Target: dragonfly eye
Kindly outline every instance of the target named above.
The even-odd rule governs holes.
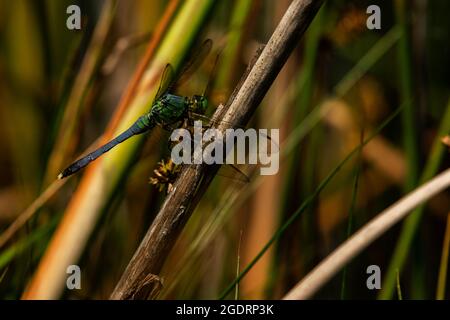
[[[203,96],[195,95],[197,96],[194,96],[195,101],[198,108],[200,109],[201,113],[204,113],[206,111],[208,103],[206,98]]]
[[[201,102],[201,107],[204,112],[206,111],[208,104],[208,102],[206,98],[202,97]]]

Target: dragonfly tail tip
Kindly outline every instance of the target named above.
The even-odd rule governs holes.
[[[63,179],[63,175],[64,174],[60,173],[57,178],[60,180]]]

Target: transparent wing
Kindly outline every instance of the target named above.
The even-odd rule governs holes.
[[[163,95],[168,92],[173,92],[189,79],[192,75],[205,60],[205,58],[211,50],[212,46],[212,39],[208,39],[201,43],[203,44],[194,51],[189,58],[187,63],[184,66],[177,79],[175,79],[175,73],[173,67],[169,64],[166,65],[162,75],[159,87],[154,99],[154,101],[158,100]]]
[[[229,179],[235,182],[239,182],[241,184],[246,184],[250,182],[250,180],[249,176],[236,165],[231,164],[229,165],[223,164],[220,168],[217,173],[218,176],[221,176]]]
[[[174,79],[174,72],[173,67],[169,64],[167,64],[163,72],[157,93],[156,94],[154,100],[154,102],[160,98],[164,93],[168,91],[170,86]]]
[[[216,56],[213,67],[212,68],[210,72],[210,75],[206,86],[203,92],[202,96],[207,97],[209,97],[209,94],[214,80],[216,76],[218,62],[220,57],[221,51],[216,55]]]
[[[185,83],[200,66],[205,60],[212,48],[213,43],[211,39],[206,39],[200,46],[195,49],[187,60],[187,61],[179,75],[176,81],[170,85],[168,91],[172,92],[177,90],[181,85]]]

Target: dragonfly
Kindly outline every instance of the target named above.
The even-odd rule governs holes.
[[[163,129],[172,130],[181,126],[187,119],[191,119],[195,114],[204,119],[208,103],[206,96],[209,90],[212,78],[212,72],[204,92],[200,95],[185,96],[173,94],[173,89],[177,87],[187,80],[192,72],[202,63],[211,50],[212,46],[212,40],[208,39],[200,46],[198,51],[189,61],[184,68],[177,81],[173,81],[173,69],[170,64],[167,64],[164,70],[159,87],[151,106],[150,110],[145,114],[139,117],[129,128],[107,143],[101,146],[97,149],[71,164],[58,175],[58,179],[62,179],[73,175],[116,146],[130,138],[150,131],[157,126],[161,126]],[[214,67],[217,63],[217,57]]]

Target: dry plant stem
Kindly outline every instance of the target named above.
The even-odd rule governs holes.
[[[134,34],[127,36],[125,36],[116,41],[114,48],[110,54],[106,58],[101,68],[101,72],[103,76],[107,76],[111,74],[116,68],[125,52],[147,42],[151,39],[152,33],[150,32],[139,34]]]
[[[346,241],[324,260],[301,281],[294,288],[289,291],[283,299],[287,300],[302,299],[309,299],[329,280],[344,266],[359,253],[396,223],[407,216],[412,210],[432,197],[450,186],[450,169],[448,169],[420,187],[416,189],[382,212]]]
[[[183,168],[178,180],[175,184],[173,192],[168,195],[157,216],[130,262],[112,294],[110,299],[123,299],[146,298],[152,289],[145,280],[151,274],[155,275],[159,273],[169,253],[197,203],[217,170],[203,165],[191,165]],[[319,0],[294,0],[291,4],[259,57],[242,84],[229,101],[222,120],[234,124],[245,124],[249,120],[282,67],[320,7],[323,1]],[[218,128],[225,131],[226,127],[223,125]]]

